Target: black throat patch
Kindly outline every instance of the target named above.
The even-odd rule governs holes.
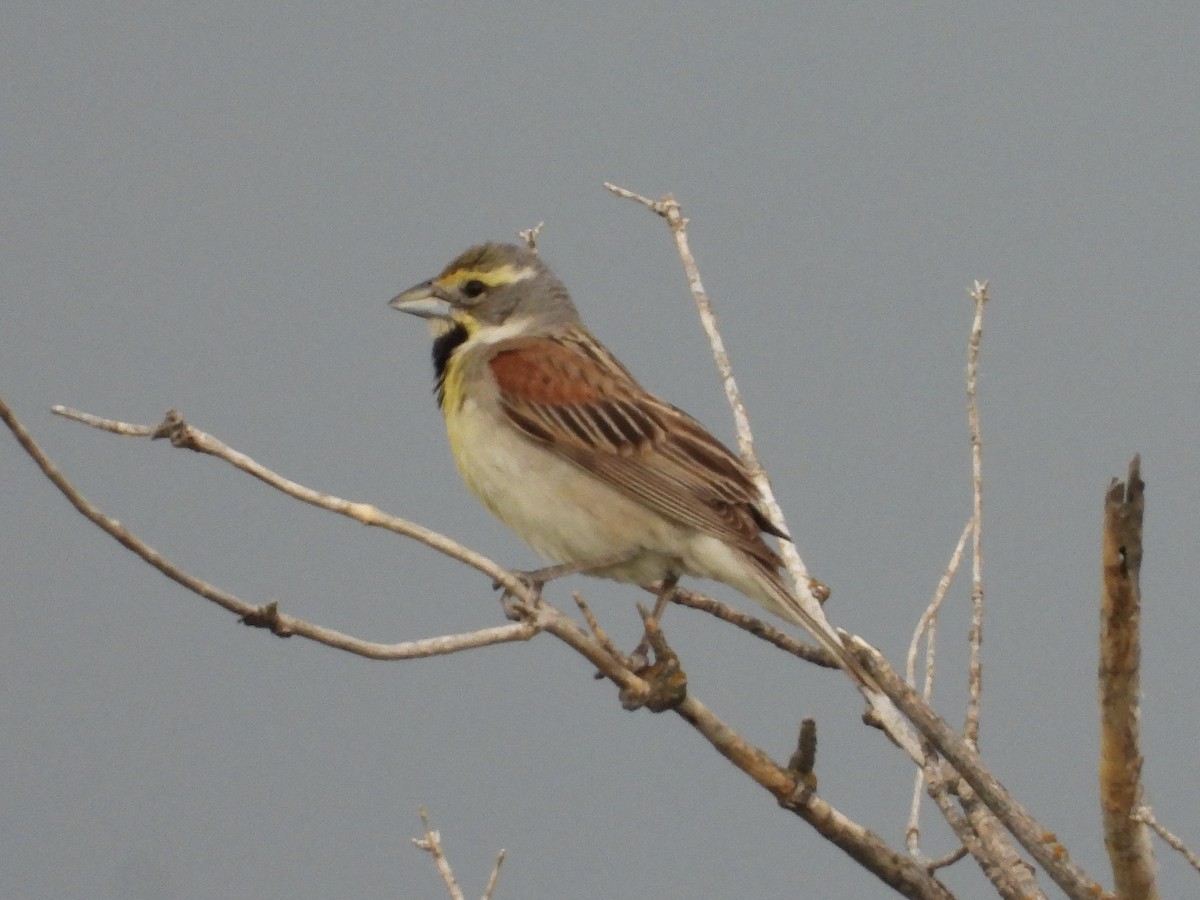
[[[443,405],[445,388],[445,379],[446,369],[454,350],[468,339],[468,332],[462,325],[456,323],[450,330],[435,339],[432,348],[432,357],[435,373],[435,385],[434,392],[440,409]]]

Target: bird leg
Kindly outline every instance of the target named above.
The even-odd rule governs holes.
[[[538,596],[546,583],[568,575],[592,572],[628,562],[637,557],[638,553],[629,553],[594,559],[555,565],[532,570],[512,570],[512,574],[530,588]],[[504,589],[500,599],[507,618],[517,620],[522,618],[513,601],[513,597],[508,589]],[[494,581],[492,585],[493,589],[499,589],[503,587],[499,581]]]
[[[618,694],[624,709],[633,710],[644,707],[654,712],[661,712],[678,707],[687,694],[687,677],[680,664],[678,657],[667,643],[656,619],[639,604],[638,608],[643,618],[647,641],[654,654],[654,662],[638,669],[635,673],[648,684],[648,691],[644,695],[631,689],[622,689]],[[668,590],[663,596],[669,596]]]
[[[679,579],[678,574],[669,574],[660,583],[654,608],[647,622],[647,627],[641,640],[631,655],[631,660],[636,668],[645,668],[649,662],[649,651],[651,647],[651,631],[656,628],[674,591]]]

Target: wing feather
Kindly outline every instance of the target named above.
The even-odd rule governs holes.
[[[499,392],[501,409],[523,433],[614,487],[668,517],[739,546],[773,568],[779,565],[778,557],[763,541],[760,531],[776,532],[761,509],[759,494],[742,462],[693,418],[646,392],[608,352],[586,334],[568,333],[552,343],[538,338],[515,338],[495,344],[488,361]]]

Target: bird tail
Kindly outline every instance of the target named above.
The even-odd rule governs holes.
[[[924,751],[914,730],[895,705],[846,647],[841,636],[828,621],[819,603],[810,591],[799,595],[788,588],[778,572],[765,566],[760,567],[759,591],[749,594],[769,610],[784,619],[800,626],[828,652],[855,682],[874,712],[879,725],[916,763],[921,764],[924,758]]]
[[[846,671],[861,688],[877,695],[882,695],[882,691],[874,680],[848,650],[839,634],[827,619],[819,603],[811,592],[800,595],[789,589],[778,572],[762,566],[760,570],[762,577],[760,581],[761,589],[754,597],[769,610],[784,619],[802,627],[824,649],[832,655],[840,667]]]

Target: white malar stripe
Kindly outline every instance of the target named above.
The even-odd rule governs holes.
[[[512,338],[526,336],[531,333],[531,321],[529,317],[513,317],[496,326],[487,325],[478,327],[468,340],[471,346],[494,344]]]

